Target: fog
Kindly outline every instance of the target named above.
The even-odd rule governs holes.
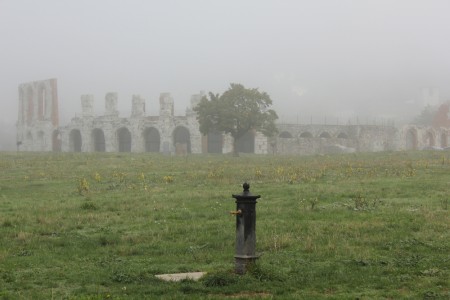
[[[0,0],[0,94],[1,112],[0,149],[14,149],[18,101],[18,87],[20,83],[57,77],[61,125],[67,124],[72,117],[81,113],[80,95],[94,94],[96,115],[104,113],[104,97],[107,92],[118,92],[120,116],[128,116],[131,109],[131,96],[136,93],[146,99],[147,115],[156,115],[159,108],[159,93],[170,92],[174,98],[176,114],[183,114],[191,96],[201,90],[222,93],[234,82],[265,91],[270,95],[282,122],[337,122],[346,123],[358,117],[362,122],[404,121],[419,113],[423,105],[421,90],[425,87],[439,88],[441,102],[450,100],[450,0],[424,0],[309,1],[219,0],[142,1],[84,0],[70,1],[56,0]]]

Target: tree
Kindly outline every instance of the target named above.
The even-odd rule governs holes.
[[[206,136],[211,131],[217,131],[230,134],[233,138],[233,146],[234,154],[237,155],[237,141],[251,130],[257,130],[267,136],[271,136],[277,132],[275,121],[278,117],[275,111],[268,108],[272,105],[272,101],[267,93],[258,91],[258,89],[247,89],[241,84],[231,83],[229,89],[221,95],[210,92],[209,96],[204,96],[194,110],[197,114],[197,119],[200,126],[199,131]]]
[[[428,106],[424,107],[420,114],[421,115],[416,116],[412,122],[413,124],[425,126],[431,126],[433,122],[433,120],[437,112],[436,108],[433,107],[429,105],[426,105]]]

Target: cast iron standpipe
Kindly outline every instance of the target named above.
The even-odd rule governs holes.
[[[256,199],[260,198],[260,195],[252,195],[249,190],[250,187],[248,183],[243,183],[243,193],[231,196],[236,199],[236,211],[232,211],[231,214],[236,215],[236,229],[235,272],[238,274],[245,274],[247,270],[247,266],[253,263],[260,256],[255,254],[256,242],[256,235],[255,231],[256,227]]]

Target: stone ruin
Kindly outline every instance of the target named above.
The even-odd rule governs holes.
[[[169,93],[161,93],[159,100],[159,116],[146,116],[146,101],[138,95],[133,95],[131,102],[132,109],[130,117],[120,117],[117,107],[118,101],[118,93],[107,93],[105,97],[105,110],[103,115],[97,117],[94,112],[94,97],[90,95],[81,95],[81,117],[74,117],[67,125],[59,126],[57,83],[56,78],[19,84],[19,110],[17,126],[17,147],[19,151],[88,152],[158,152],[168,154],[185,155],[191,153],[232,153],[233,141],[231,136],[216,132],[212,132],[205,136],[200,133],[196,115],[192,108],[198,104],[203,95],[202,93],[193,96],[184,116],[174,116],[174,101]],[[250,131],[238,141],[238,151],[246,153],[267,154],[307,154],[361,151],[365,152],[447,147],[449,131],[447,127],[422,127],[411,125],[398,128],[391,126],[361,125],[316,125],[278,124],[279,135],[269,139],[259,132]]]

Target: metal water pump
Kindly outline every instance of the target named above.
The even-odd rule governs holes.
[[[243,183],[243,192],[240,194],[233,194],[232,197],[236,199],[236,211],[229,212],[236,216],[236,234],[235,257],[235,272],[238,274],[245,274],[249,265],[255,262],[255,260],[260,256],[255,253],[256,247],[256,206],[257,200],[261,195],[252,195],[249,190],[250,186],[248,183]]]

